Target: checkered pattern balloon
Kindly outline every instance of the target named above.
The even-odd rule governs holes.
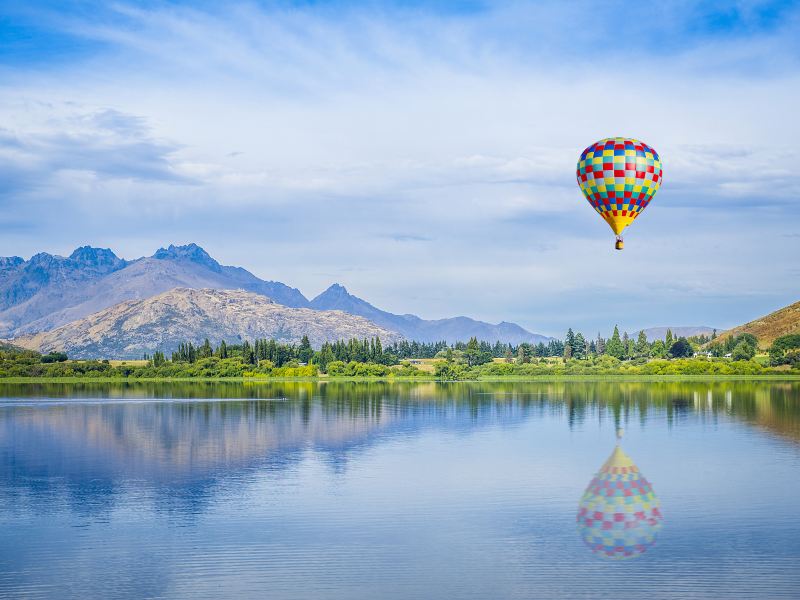
[[[641,555],[655,542],[656,536],[662,525],[660,504],[650,484],[641,474],[631,459],[618,446],[588,486],[580,502],[577,518],[579,532],[585,544],[600,557],[611,559],[628,559]]]
[[[661,185],[662,177],[662,167],[660,157],[655,150],[643,142],[627,138],[618,137],[604,139],[592,144],[582,152],[577,167],[577,179],[582,192],[592,206],[618,235],[645,209]]]

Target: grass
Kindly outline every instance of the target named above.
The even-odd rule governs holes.
[[[143,367],[148,365],[149,361],[140,359],[138,360],[109,360],[109,364],[113,367],[124,366],[132,366]]]

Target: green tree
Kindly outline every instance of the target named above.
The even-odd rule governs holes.
[[[454,361],[455,356],[454,351],[452,348],[448,347],[445,353],[445,359],[447,363],[453,363]]]
[[[644,331],[640,330],[638,334],[634,349],[637,356],[646,356],[649,354],[650,346],[646,335]]]
[[[800,347],[800,334],[788,334],[775,339],[769,349],[769,353],[771,364],[775,366],[788,363],[787,354]]]
[[[577,359],[582,359],[587,358],[587,344],[585,339],[582,333],[577,333],[574,338],[574,342],[572,346],[572,356]]]
[[[652,344],[650,350],[650,356],[657,358],[665,358],[667,354],[667,348],[664,341],[660,339],[656,339]]]
[[[733,349],[731,358],[735,361],[742,360],[749,360],[754,357],[756,352],[756,348],[745,341],[745,340],[741,340]]]
[[[315,353],[314,361],[319,367],[322,371],[327,372],[327,368],[328,364],[334,361],[335,357],[330,344],[324,343],[319,353]]]
[[[530,362],[530,355],[528,345],[522,342],[518,347],[517,354],[517,360],[518,364],[525,364]]]
[[[468,342],[462,356],[468,367],[477,366],[475,365],[481,364],[481,352],[479,344],[476,337],[472,337]]]
[[[669,327],[666,332],[665,340],[665,344],[667,348],[671,348],[671,347],[675,341],[673,337],[673,333]]]
[[[606,345],[605,352],[608,355],[618,359],[622,359],[625,353],[625,348],[622,343],[617,325],[616,324],[611,338]]]
[[[310,341],[307,335],[303,335],[300,345],[297,351],[297,357],[299,361],[307,364],[310,363],[314,355],[314,352],[311,346]]]
[[[245,341],[242,345],[242,359],[245,364],[251,365],[256,364],[256,356],[254,350],[249,341],[245,340]]]
[[[566,334],[564,342],[564,346],[569,346],[571,349],[571,353],[575,354],[574,353],[575,347],[575,335],[572,329],[570,327]]]
[[[674,358],[682,358],[691,357],[693,353],[693,350],[691,345],[685,337],[681,337],[676,340],[669,349],[669,354]]]
[[[601,355],[605,353],[606,349],[606,344],[605,340],[601,336],[599,331],[596,342],[596,350],[597,354]]]
[[[155,367],[162,367],[166,362],[165,354],[161,351],[155,351],[152,358],[152,365]]]

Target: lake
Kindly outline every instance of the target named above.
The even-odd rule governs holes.
[[[272,599],[703,598],[798,598],[800,588],[800,382],[601,382],[547,383],[262,383],[0,384],[0,598],[268,598]]]

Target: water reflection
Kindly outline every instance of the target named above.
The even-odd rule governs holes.
[[[157,495],[178,503],[187,502],[199,511],[210,493],[220,482],[245,476],[259,469],[278,472],[290,469],[310,450],[332,468],[343,473],[351,457],[381,439],[418,434],[428,428],[465,433],[490,424],[513,425],[529,419],[565,415],[564,424],[575,430],[611,417],[617,427],[656,418],[678,428],[686,420],[716,423],[721,418],[753,423],[796,441],[800,438],[800,382],[640,383],[587,382],[583,383],[326,383],[300,382],[256,384],[228,383],[0,384],[0,429],[0,478],[14,485],[0,487],[0,496],[35,490],[34,498],[66,486],[73,505],[85,510],[105,510],[127,480],[146,481]],[[587,490],[608,483],[603,477],[611,477],[627,457],[619,448]],[[593,519],[584,534],[597,545]],[[597,513],[611,509],[596,499]]]
[[[795,598],[800,587],[800,539],[795,500],[800,494],[800,382],[692,382],[460,383],[160,383],[0,385],[0,597],[263,598],[350,600],[425,598],[641,598],[643,589],[656,598]],[[582,527],[589,530],[585,518],[598,511],[619,537],[591,542],[618,555],[642,556],[639,561],[598,560],[575,532],[576,498],[610,448],[614,431],[624,426],[628,434],[589,487]],[[668,522],[661,531],[660,507],[627,452],[654,478]],[[608,503],[608,488],[614,497],[633,498],[630,513]],[[622,488],[612,486],[614,475],[629,475]],[[657,531],[657,548],[646,550]]]
[[[589,484],[579,504],[577,519],[579,532],[584,542],[594,553],[603,558],[618,560],[638,557],[655,543],[657,534],[662,526],[663,517],[660,508],[660,503],[651,485],[631,459],[620,447],[621,432],[618,432],[618,444]]]

